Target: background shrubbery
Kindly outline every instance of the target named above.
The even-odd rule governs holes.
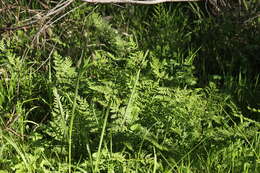
[[[259,125],[260,87],[259,82],[260,48],[259,1],[244,1],[242,5],[235,2],[230,8],[224,8],[213,16],[210,9],[204,7],[205,3],[167,3],[149,6],[123,5],[93,5],[70,1],[49,1],[0,1],[1,29],[0,56],[0,171],[5,172],[260,172],[260,146]]]

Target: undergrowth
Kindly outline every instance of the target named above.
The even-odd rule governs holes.
[[[30,30],[19,30],[2,34],[0,45],[0,172],[137,172],[260,172],[259,99],[259,69],[254,65],[260,61],[257,53],[259,49],[259,18],[252,18],[253,11],[259,8],[245,1],[248,5],[238,18],[234,11],[220,13],[214,18],[201,9],[200,4],[166,4],[147,7],[124,6],[125,9],[119,9],[114,6],[81,6],[76,2],[69,6],[68,13],[64,12],[65,16],[56,23],[49,24],[45,31],[39,32],[44,26],[36,26]],[[42,8],[43,4],[34,3],[27,8]],[[45,3],[47,12],[56,4]],[[238,21],[247,19],[245,24]],[[11,16],[5,13],[6,20]],[[58,16],[63,14],[61,9]],[[56,19],[56,15],[49,22]]]

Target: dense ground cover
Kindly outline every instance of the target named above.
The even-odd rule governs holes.
[[[260,52],[260,36],[259,1],[243,1],[243,4],[233,3],[225,7],[220,4],[221,11],[211,5],[207,7],[204,2],[190,3],[167,3],[147,6],[137,5],[101,5],[70,1],[10,1],[0,0],[0,7],[0,133],[0,172],[138,172],[260,172],[260,86],[259,82]]]

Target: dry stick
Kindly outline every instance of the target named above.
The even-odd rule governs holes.
[[[204,1],[202,0],[157,0],[143,1],[127,0],[82,0],[82,1],[90,3],[101,3],[105,4],[110,3],[123,3],[134,4],[138,4],[149,5],[162,3],[167,2],[193,2]]]

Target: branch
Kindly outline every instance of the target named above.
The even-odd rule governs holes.
[[[136,0],[82,0],[82,1],[90,3],[100,3],[104,4],[113,3],[123,3],[134,4],[138,4],[149,5],[162,3],[167,2],[193,2],[204,1],[202,0],[150,0],[146,1],[140,0],[134,1]]]

